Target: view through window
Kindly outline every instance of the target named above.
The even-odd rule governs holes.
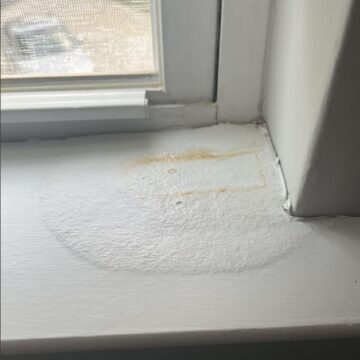
[[[152,75],[156,73],[153,45],[151,10],[150,0],[1,0],[1,75],[2,79],[37,77],[92,75]]]

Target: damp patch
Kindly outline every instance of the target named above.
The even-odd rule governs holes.
[[[270,264],[278,260],[295,249],[309,230],[307,224],[292,221],[291,227],[296,236],[288,236],[290,220],[283,214],[280,181],[266,136],[252,125],[242,126],[222,125],[208,128],[172,132],[168,139],[163,141],[170,133],[165,132],[155,135],[150,149],[144,149],[130,155],[126,153],[126,144],[142,143],[149,134],[133,137],[123,134],[110,146],[104,136],[103,143],[97,143],[96,152],[88,140],[76,139],[65,144],[69,153],[73,147],[75,153],[55,163],[49,173],[44,177],[39,196],[43,219],[54,238],[84,260],[97,266],[120,271],[190,273],[237,272]],[[187,136],[191,139],[191,144],[183,145]]]

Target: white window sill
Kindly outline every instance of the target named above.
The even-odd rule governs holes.
[[[20,144],[4,144],[2,156],[2,352],[45,351],[181,344],[354,335],[360,333],[360,218],[327,219],[299,222],[282,214],[281,185],[268,142],[261,130],[252,125],[222,125],[211,128],[131,135],[127,134],[52,141],[37,141]]]

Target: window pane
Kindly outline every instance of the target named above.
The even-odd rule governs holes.
[[[48,76],[103,75],[125,75],[154,74],[156,71],[154,63],[152,27],[150,4],[150,0],[1,0],[1,78],[10,78],[39,77]]]

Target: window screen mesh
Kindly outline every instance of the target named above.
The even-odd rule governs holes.
[[[154,63],[151,14],[150,9],[150,0],[1,0],[1,78],[22,77],[88,75],[122,75],[151,74],[155,72]]]

